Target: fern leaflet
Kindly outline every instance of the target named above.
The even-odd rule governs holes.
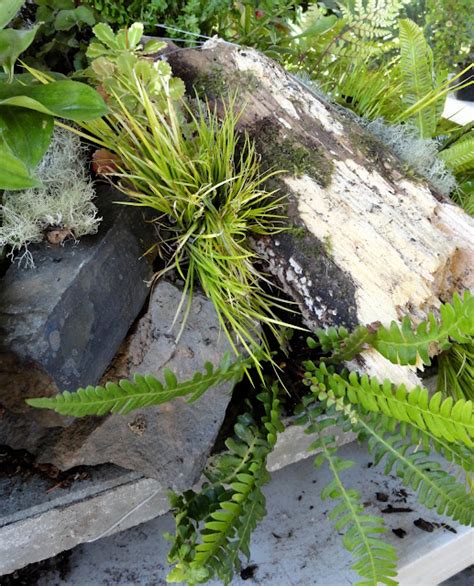
[[[464,139],[462,139],[439,153],[439,157],[443,160],[448,167],[452,169],[454,173],[458,173],[474,169],[474,136],[471,135]]]
[[[409,107],[415,104],[435,89],[432,51],[424,37],[421,28],[409,19],[403,19],[399,21],[400,31],[400,70],[403,82],[403,101]],[[411,119],[419,131],[421,138],[432,138],[435,134],[438,117],[436,102],[433,102],[417,112]]]
[[[312,398],[306,398],[304,402],[305,410],[299,420],[299,424],[308,424],[304,433],[310,434],[317,433],[319,438],[309,446],[311,450],[317,449],[321,451],[314,461],[317,468],[327,461],[333,479],[322,491],[321,496],[323,500],[330,498],[340,502],[331,512],[329,516],[334,523],[336,531],[344,531],[343,543],[346,549],[351,552],[356,561],[352,567],[364,580],[357,583],[361,586],[382,584],[393,585],[398,584],[391,577],[396,575],[396,552],[394,548],[380,539],[380,534],[387,532],[382,518],[365,514],[358,491],[346,488],[341,477],[341,473],[352,466],[353,462],[339,458],[336,454],[337,448],[334,436],[323,434],[324,430],[338,423],[338,417],[332,417],[328,414],[322,415],[321,405],[315,405]]]
[[[305,363],[308,370],[305,375],[314,392],[327,391],[333,392],[336,397],[345,398],[353,404],[358,404],[365,409],[372,412],[379,413],[392,417],[401,422],[411,423],[423,430],[427,430],[435,436],[454,443],[461,442],[470,447],[474,446],[474,417],[472,401],[466,401],[461,399],[456,402],[450,397],[443,399],[441,393],[436,393],[430,399],[427,388],[417,387],[409,390],[403,385],[395,387],[389,380],[385,380],[382,384],[374,378],[370,378],[366,375],[361,376],[354,372],[337,374],[330,370],[322,363],[317,368],[311,363]]]
[[[267,456],[274,446],[279,432],[283,430],[279,412],[278,387],[274,386],[257,396],[264,406],[264,415],[258,424],[249,414],[239,417],[234,429],[235,437],[226,441],[227,452],[217,457],[204,472],[211,483],[204,486],[200,494],[189,491],[182,497],[172,496],[172,503],[175,510],[176,534],[168,559],[175,566],[166,579],[170,582],[186,582],[190,585],[204,582],[216,575],[226,584],[230,583],[235,570],[240,568],[240,552],[249,557],[249,544],[252,531],[265,514],[265,498],[261,488],[270,478],[265,466]]]
[[[423,363],[428,365],[431,363],[429,354],[432,345],[436,345],[438,350],[444,350],[450,347],[450,338],[461,343],[469,342],[474,333],[474,298],[467,290],[462,298],[454,294],[452,304],[446,303],[440,306],[440,317],[438,321],[433,314],[429,314],[428,319],[420,323],[417,328],[413,329],[409,318],[405,317],[401,326],[393,321],[388,329],[382,326],[377,331],[372,344],[381,354],[392,362],[404,365],[417,363],[419,357]]]
[[[189,396],[189,402],[195,401],[211,387],[229,381],[238,382],[250,364],[248,359],[238,359],[234,363],[230,363],[230,355],[226,354],[218,367],[214,368],[210,363],[205,363],[204,372],[196,372],[190,380],[178,382],[176,376],[168,369],[164,370],[164,384],[150,374],[144,376],[136,374],[133,381],[125,379],[117,383],[108,382],[105,386],[90,386],[78,389],[74,394],[66,391],[54,397],[28,399],[27,403],[34,407],[52,409],[60,414],[81,417],[87,415],[103,415],[110,412],[124,414],[136,409],[161,404],[178,397]]]

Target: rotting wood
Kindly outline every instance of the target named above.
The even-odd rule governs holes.
[[[240,124],[255,140],[264,165],[288,169],[278,180],[278,184],[288,195],[287,213],[290,231],[277,237],[255,240],[255,247],[268,261],[268,270],[276,276],[284,289],[299,305],[306,323],[310,328],[333,325],[353,326],[357,323],[390,322],[408,314],[416,320],[451,298],[453,293],[474,289],[474,220],[460,208],[439,194],[426,182],[405,171],[401,162],[380,142],[366,133],[353,117],[343,112],[286,72],[272,60],[255,51],[212,39],[200,49],[171,51],[167,56],[175,74],[184,79],[190,92],[193,88],[210,99],[237,96],[237,103],[242,109]],[[418,377],[406,367],[393,366],[374,351],[368,351],[352,366],[382,378],[389,377],[395,382],[418,383]]]

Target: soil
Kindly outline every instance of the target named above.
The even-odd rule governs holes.
[[[258,565],[256,564],[252,564],[242,569],[240,573],[240,576],[242,580],[248,580],[253,578],[258,567]]]
[[[17,570],[12,573],[0,577],[0,586],[35,586],[44,574],[54,571],[58,572],[60,579],[64,580],[70,572],[70,558],[73,552],[70,550],[62,553],[52,558],[44,560],[40,562],[28,565],[21,569]]]
[[[49,481],[51,485],[47,490],[47,493],[59,488],[63,489],[71,487],[73,482],[87,480],[91,477],[87,467],[83,466],[74,468],[64,472],[50,464],[41,464],[35,463],[35,457],[25,450],[16,450],[4,445],[0,445],[0,477],[7,478],[19,477],[23,482],[34,476],[38,476]]]
[[[390,503],[386,508],[382,509],[382,513],[386,514],[399,513],[408,513],[413,512],[413,509],[412,509],[408,507],[393,507]]]

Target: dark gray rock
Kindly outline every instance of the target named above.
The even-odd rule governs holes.
[[[46,426],[65,424],[65,419],[48,412],[30,409],[23,400],[28,397],[51,395],[59,391],[96,383],[110,363],[131,325],[142,308],[149,291],[146,282],[152,274],[150,263],[142,256],[153,241],[153,227],[145,222],[142,209],[112,203],[121,198],[120,194],[109,187],[101,187],[99,191],[98,204],[103,220],[97,235],[82,238],[78,243],[68,242],[63,246],[55,246],[45,243],[31,247],[36,267],[28,270],[13,263],[0,281],[0,403],[15,415],[27,415]]]
[[[162,485],[181,490],[190,487],[199,477],[224,418],[232,389],[229,383],[208,390],[196,403],[189,404],[183,399],[177,399],[169,403],[132,412],[125,416],[113,415],[103,418],[87,418],[78,420],[61,434],[40,456],[41,460],[53,463],[62,469],[84,464],[93,465],[108,462],[157,478]],[[177,340],[180,322],[173,327],[172,322],[182,294],[181,290],[167,282],[161,282],[153,289],[148,312],[137,324],[136,330],[121,350],[105,378],[113,380],[129,376],[133,373],[152,374],[162,379],[164,367],[172,370],[181,381],[189,378],[208,361],[216,365],[231,347],[219,328],[218,319],[212,303],[198,292],[193,297],[190,314],[181,337]]]

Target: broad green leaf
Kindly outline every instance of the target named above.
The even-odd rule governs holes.
[[[21,87],[16,86],[15,95],[11,95],[13,92],[3,88],[0,89],[0,94],[10,93],[10,96],[0,99],[0,106],[12,106],[30,109],[47,114],[76,121],[89,121],[107,114],[107,107],[102,97],[92,88],[82,83],[69,80],[63,80],[40,85]]]
[[[114,33],[111,27],[107,24],[103,23],[100,23],[93,27],[93,31],[98,40],[102,42],[106,46],[111,49],[119,49],[118,44]]]
[[[11,152],[6,144],[0,139],[0,159],[2,163],[0,166],[0,189],[13,190],[17,190],[31,188],[40,186],[40,182],[35,178],[22,161]]]
[[[51,116],[31,110],[12,108],[0,108],[0,134],[2,138],[3,144],[7,146],[11,152],[23,162],[30,171],[33,171],[43,157],[49,145],[52,135],[54,123]]]
[[[152,40],[147,41],[144,47],[143,52],[145,55],[157,53],[163,49],[166,45],[166,43],[162,41],[152,39]]]
[[[3,29],[12,19],[24,4],[25,0],[0,0],[0,29]]]
[[[323,34],[327,32],[335,25],[339,18],[335,15],[329,15],[331,16],[322,17],[318,18],[306,28],[299,34],[292,37],[294,39],[311,36],[311,37]]]
[[[33,41],[39,26],[38,25],[29,30],[18,30],[10,29],[0,30],[0,64],[10,77],[13,75],[13,70],[16,60],[21,53],[26,50]]]
[[[117,38],[122,45],[122,39],[124,39],[124,47],[134,49],[139,44],[141,39],[143,35],[144,28],[143,23],[135,22],[128,28],[118,33]]]
[[[80,6],[71,10],[62,10],[57,13],[54,25],[56,30],[67,31],[74,27],[82,24],[86,24],[90,26],[94,25],[96,21],[94,14],[91,9],[90,9],[85,6]]]

